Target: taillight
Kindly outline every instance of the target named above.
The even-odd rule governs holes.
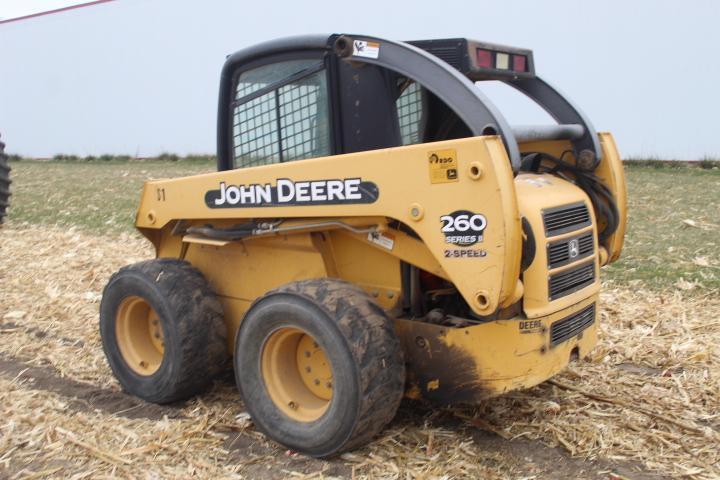
[[[476,54],[478,67],[483,68],[490,68],[488,69],[494,68],[493,63],[493,53],[490,51],[481,49],[477,49]]]
[[[482,48],[476,48],[475,52],[476,56],[476,68],[480,70],[499,70],[521,74],[530,72],[531,68],[530,60],[531,56],[521,53],[507,52]]]

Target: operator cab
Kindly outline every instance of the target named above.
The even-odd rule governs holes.
[[[522,159],[519,143],[564,140],[577,157],[582,150],[594,165],[601,157],[596,135],[588,119],[564,97],[536,75],[532,51],[459,38],[451,39],[394,42],[363,36],[332,35],[299,37],[278,40],[240,51],[228,58],[222,73],[218,125],[219,170],[224,170],[331,155],[482,135],[501,135],[515,171],[519,171]],[[486,80],[501,81],[527,95],[558,121],[557,125],[510,128],[502,115],[473,83]]]

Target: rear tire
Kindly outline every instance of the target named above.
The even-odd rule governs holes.
[[[202,274],[186,262],[174,259],[156,259],[125,266],[112,276],[104,290],[100,308],[100,331],[104,350],[111,368],[124,390],[149,402],[167,403],[184,399],[199,393],[209,386],[213,378],[226,364],[228,355],[226,328],[220,303]]]
[[[294,282],[272,291],[255,302],[244,318],[238,331],[235,350],[235,373],[237,383],[246,407],[258,428],[275,441],[299,452],[316,457],[325,457],[361,446],[370,441],[394,416],[403,394],[405,373],[402,351],[391,320],[361,289],[349,283],[332,279]]]
[[[5,145],[0,139],[0,224],[2,224],[7,213],[7,210],[9,206],[10,188],[11,181],[10,178],[10,174],[11,168],[9,167],[7,155],[4,152]]]

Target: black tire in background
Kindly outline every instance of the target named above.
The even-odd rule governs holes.
[[[0,224],[3,223],[5,217],[9,206],[10,188],[11,181],[10,178],[10,173],[11,169],[8,163],[8,158],[4,151],[5,145],[0,138]]]
[[[292,449],[314,457],[326,457],[367,444],[393,418],[403,396],[405,377],[403,354],[392,323],[383,310],[361,289],[349,283],[333,279],[317,279],[290,283],[265,295],[254,303],[242,321],[237,335],[234,360],[236,380],[247,409],[257,427],[270,438]],[[321,349],[332,369],[332,394],[319,417],[293,419],[283,404],[276,403],[268,387],[274,388],[278,378],[266,378],[266,349],[271,351],[274,337],[288,330],[302,332],[311,337],[316,348]],[[283,368],[302,372],[303,347],[302,336],[298,342],[297,361],[293,362],[291,355],[281,357],[291,359],[287,364],[281,362],[280,377],[284,377]]]
[[[174,259],[154,259],[123,267],[111,277],[103,292],[100,308],[100,331],[104,350],[111,368],[124,390],[149,402],[167,403],[184,399],[199,393],[208,387],[212,380],[227,364],[228,357],[226,328],[223,318],[223,311],[219,301],[202,274],[187,262]],[[152,314],[152,321],[160,327],[157,331],[162,333],[162,349],[157,364],[144,373],[141,366],[128,364],[135,357],[128,353],[128,345],[137,347],[140,352],[152,351],[153,342],[161,343],[146,331],[144,337],[142,328],[136,329],[139,335],[127,335],[127,330],[119,327],[128,302],[138,308],[145,304]]]

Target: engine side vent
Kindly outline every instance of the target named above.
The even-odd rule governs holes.
[[[595,282],[595,263],[592,261],[551,276],[548,283],[549,300],[552,301],[570,294],[587,286]]]
[[[571,231],[577,230],[590,225],[591,221],[588,209],[584,203],[580,202],[575,204],[543,210],[543,218],[546,236],[550,237]]]
[[[592,254],[594,250],[593,237],[593,232],[589,232],[578,236],[554,242],[549,244],[547,253],[548,259],[548,264],[549,268],[556,268],[581,259],[586,257]]]
[[[555,346],[577,335],[595,322],[595,317],[596,309],[595,302],[584,309],[570,316],[555,322],[551,325],[550,338],[550,345]]]

